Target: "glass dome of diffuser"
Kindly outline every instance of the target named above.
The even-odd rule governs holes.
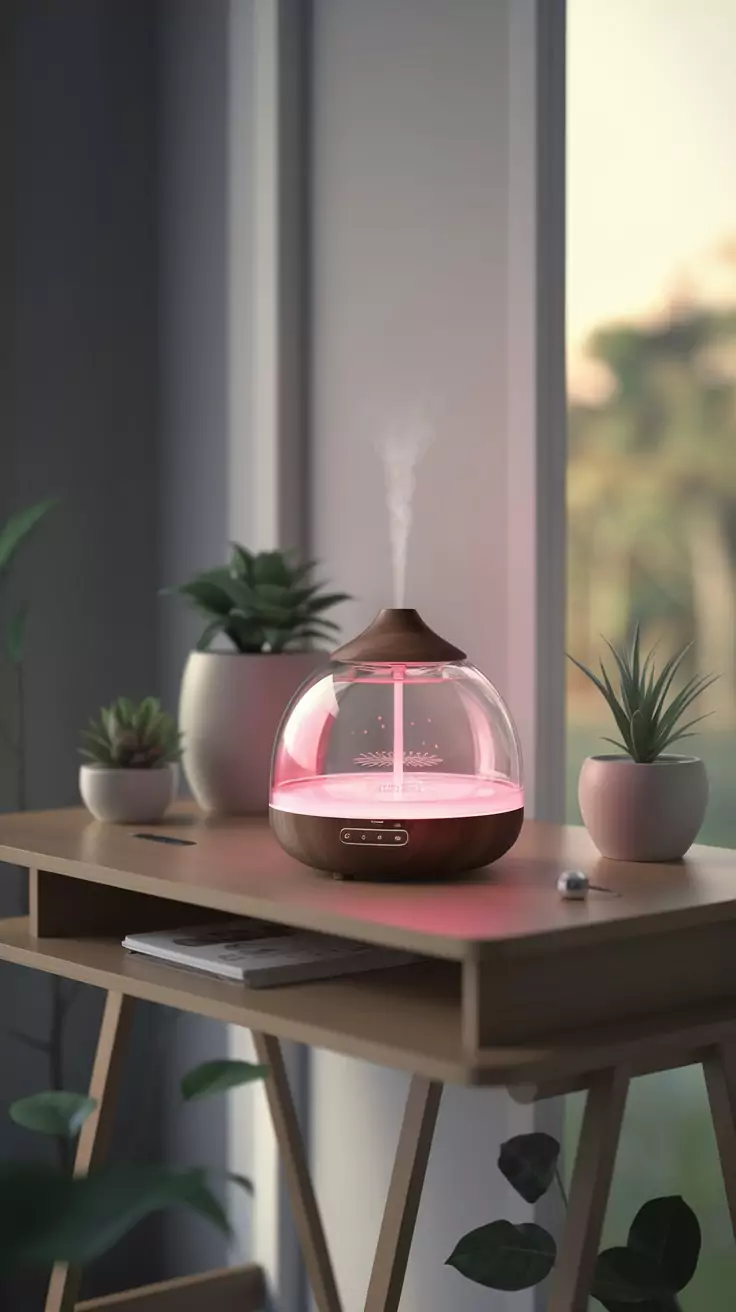
[[[274,749],[270,814],[273,831],[286,850],[309,865],[347,876],[375,879],[444,878],[498,859],[515,841],[522,825],[524,800],[518,739],[509,711],[496,689],[460,650],[431,631],[414,610],[384,610],[365,632],[335,653],[328,667],[314,675],[299,691],[282,720]]]

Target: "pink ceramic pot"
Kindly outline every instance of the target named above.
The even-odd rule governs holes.
[[[702,761],[696,757],[664,756],[649,764],[636,763],[626,756],[592,756],[585,760],[580,774],[578,796],[583,820],[594,842],[604,857],[620,860],[659,862],[680,859],[695,840],[705,817],[709,791],[706,771]]]
[[[324,652],[311,651],[274,654],[244,654],[226,651],[196,652],[189,656],[183,675],[179,707],[179,722],[183,735],[183,768],[192,793],[204,812],[216,815],[242,815],[268,812],[271,757],[275,735],[286,707],[305,679],[329,659]]]

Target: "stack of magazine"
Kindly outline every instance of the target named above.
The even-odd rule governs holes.
[[[409,953],[307,931],[295,930],[246,918],[161,931],[129,934],[122,942],[125,949],[178,967],[207,973],[257,988],[276,986],[410,964],[419,958]]]

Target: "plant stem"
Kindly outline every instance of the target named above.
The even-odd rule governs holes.
[[[64,1050],[65,1024],[67,1005],[63,989],[63,982],[58,976],[52,976],[51,1008],[51,1020],[48,1046],[50,1082],[52,1090],[59,1091],[64,1090]],[[58,1136],[56,1141],[59,1166],[63,1172],[70,1173],[72,1164],[70,1144],[68,1140]]]
[[[15,1034],[18,1040],[38,1049],[44,1050],[48,1053],[50,1086],[55,1091],[62,1091],[65,1084],[64,1069],[65,1031],[68,1010],[75,998],[76,992],[67,996],[64,991],[63,980],[53,975],[51,983],[51,1018],[48,1042],[35,1041],[29,1036]],[[28,799],[25,686],[24,668],[22,659],[16,663],[17,730],[15,743],[16,755],[16,789],[18,811],[27,810]],[[55,1143],[60,1168],[66,1173],[70,1173],[72,1166],[71,1146],[68,1140],[58,1137]]]
[[[32,1035],[27,1034],[14,1028],[9,1028],[7,1032],[15,1041],[31,1049],[48,1055],[49,1046],[46,1040],[38,1039]]]
[[[34,1040],[31,1036],[15,1033],[17,1040],[46,1053],[48,1057],[50,1086],[56,1092],[64,1089],[64,1056],[65,1024],[68,1002],[64,994],[63,981],[54,975],[51,981],[51,1014],[49,1038],[46,1042]],[[16,756],[16,784],[17,804],[19,811],[26,811],[28,801],[27,778],[25,683],[22,659],[15,664],[16,677],[17,727],[15,744]],[[69,1172],[71,1168],[70,1146],[67,1140],[60,1137],[56,1141],[57,1157],[62,1170]]]
[[[559,1169],[556,1165],[555,1170],[555,1180],[564,1206],[567,1211],[569,1208],[569,1198]]]
[[[22,659],[16,665],[17,725],[17,802],[19,811],[25,811],[27,807],[26,733],[25,696],[25,683]]]
[[[17,743],[12,733],[4,722],[0,719],[0,741],[9,752],[14,756],[17,754]]]

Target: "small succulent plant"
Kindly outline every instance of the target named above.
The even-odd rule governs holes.
[[[323,584],[312,580],[316,562],[296,563],[289,552],[275,551],[252,553],[234,542],[228,565],[200,573],[189,582],[170,590],[183,595],[208,622],[197,645],[198,650],[207,650],[215,637],[222,632],[240,653],[278,653],[308,648],[314,644],[331,640],[340,627],[325,617],[325,612],[350,597],[344,593],[328,592]]]
[[[173,717],[163,710],[158,699],[149,696],[139,703],[121,696],[107,708],[102,708],[98,719],[92,719],[88,728],[82,734],[84,745],[80,753],[94,763],[109,767],[128,769],[153,769],[178,760],[181,754],[181,735]]]
[[[617,690],[602,661],[600,677],[572,656],[568,658],[591,680],[608,704],[620,735],[620,741],[605,737],[605,741],[622,750],[637,763],[652,763],[677,741],[693,736],[692,728],[707,716],[700,715],[683,722],[683,718],[695,701],[715,680],[717,676],[696,676],[689,679],[677,692],[673,692],[675,677],[692,644],[688,645],[664,664],[659,672],[655,670],[653,649],[642,659],[639,629],[637,625],[629,651],[620,651],[607,642],[616,664],[619,685]]]

